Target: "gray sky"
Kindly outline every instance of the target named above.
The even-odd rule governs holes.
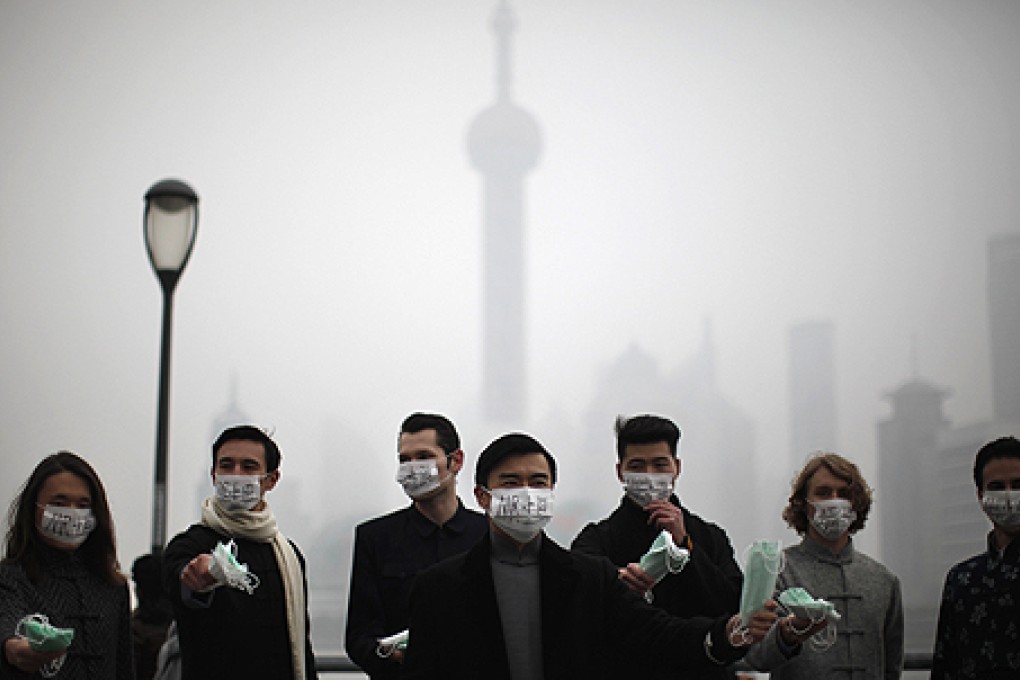
[[[480,181],[466,158],[466,127],[494,96],[491,0],[373,0],[61,3],[0,0],[0,447],[4,462],[0,499],[5,507],[40,456],[67,447],[93,460],[109,488],[125,563],[148,547],[161,299],[141,241],[142,195],[159,178],[182,177],[201,195],[198,241],[175,298],[171,456],[171,535],[194,518],[194,487],[206,467],[213,418],[227,406],[232,375],[238,378],[240,407],[259,424],[275,427],[284,455],[284,484],[316,528],[336,518],[376,514],[405,502],[392,478],[394,431],[407,412],[426,408],[468,421],[480,388]],[[946,411],[956,424],[987,418],[991,414],[984,273],[987,236],[1019,229],[1020,3],[898,0],[735,2],[515,0],[514,96],[542,126],[543,154],[527,185],[529,421],[515,426],[527,430],[553,413],[577,425],[600,371],[634,343],[669,370],[698,351],[706,318],[715,332],[720,390],[755,421],[759,456],[789,455],[785,342],[791,322],[822,318],[836,324],[840,449],[874,475],[875,422],[888,413],[881,394],[910,377],[912,336],[920,375],[954,390]],[[463,431],[469,453],[477,452],[495,432],[480,425]],[[606,452],[598,452],[611,490],[612,438],[606,423]],[[771,489],[777,512],[785,488]]]

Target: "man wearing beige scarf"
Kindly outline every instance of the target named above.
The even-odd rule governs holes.
[[[163,554],[164,584],[174,604],[181,651],[182,680],[223,677],[272,678],[302,680],[317,678],[311,644],[304,559],[295,545],[277,529],[276,520],[264,497],[280,480],[280,451],[273,439],[254,426],[239,426],[227,429],[214,442],[212,475],[215,494],[203,502],[201,521],[173,539]],[[224,565],[223,558],[232,551],[237,561]]]

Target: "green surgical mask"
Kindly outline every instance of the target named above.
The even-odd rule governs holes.
[[[735,646],[743,646],[750,643],[747,633],[747,627],[753,614],[763,608],[766,601],[773,596],[778,575],[782,569],[784,561],[779,541],[758,540],[754,542],[746,551],[744,575],[740,606],[740,625],[734,631],[732,642]]]
[[[679,573],[686,565],[690,557],[689,551],[676,545],[670,533],[663,529],[648,550],[639,561],[640,568],[657,583],[663,579],[668,573]],[[650,601],[651,592],[647,592],[645,597]]]
[[[829,622],[826,627],[811,637],[811,646],[821,651],[835,643],[836,633],[835,623],[840,620],[841,616],[832,603],[820,598],[816,599],[804,589],[799,587],[794,587],[783,591],[778,598],[779,603],[798,618],[810,620],[812,625],[825,619]],[[793,630],[797,635],[807,631],[801,631]]]
[[[35,614],[24,617],[16,626],[16,635],[27,639],[32,649],[38,652],[48,652],[64,650],[72,643],[75,631],[71,628],[60,628],[50,625],[46,616],[39,614]]]
[[[236,557],[237,548],[235,542],[231,540],[226,544],[219,542],[212,552],[212,560],[209,566],[209,571],[219,584],[225,584],[248,593],[252,594],[259,584],[258,576],[250,572],[246,564],[241,564]]]

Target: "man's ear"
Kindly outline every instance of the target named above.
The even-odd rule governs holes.
[[[474,494],[476,501],[480,507],[487,511],[489,510],[491,503],[491,495],[479,485],[475,485],[474,490]]]
[[[674,484],[679,477],[681,473],[682,469],[681,460],[677,457],[676,459],[675,457],[677,471],[675,476],[674,476],[673,480]]]
[[[618,480],[622,483],[624,482],[622,475],[623,470],[622,469],[621,463],[618,462],[615,467]]]
[[[448,466],[449,470],[452,474],[457,474],[462,469],[464,460],[464,452],[459,448],[449,454],[449,462]]]
[[[269,472],[264,482],[263,492],[267,492],[271,490],[275,487],[278,482],[280,478],[280,473],[279,469]]]

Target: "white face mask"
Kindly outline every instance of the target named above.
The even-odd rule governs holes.
[[[62,544],[76,547],[82,545],[96,525],[96,521],[90,508],[63,507],[46,504],[43,508],[42,516],[38,525],[38,529],[43,536]]]
[[[261,498],[261,475],[238,475],[216,474],[214,478],[215,495],[221,506],[228,511],[235,511],[250,510],[258,504]]]
[[[997,525],[1010,530],[1020,528],[1020,490],[1016,489],[1008,490],[985,490],[981,500],[982,509],[992,522]]]
[[[520,543],[527,543],[536,537],[550,521],[554,510],[554,497],[552,489],[522,487],[518,488],[499,488],[491,490],[485,489],[491,497],[491,501],[488,513],[495,525],[504,532]]]
[[[840,538],[849,528],[855,520],[857,515],[848,499],[833,499],[810,503],[814,508],[814,514],[810,521],[812,526],[827,540],[834,541]]]
[[[436,459],[416,460],[403,462],[398,465],[396,480],[403,488],[404,492],[412,499],[420,498],[440,487],[442,481],[439,476],[438,465]]]
[[[668,500],[673,492],[673,473],[665,473],[622,472],[623,484],[626,495],[640,507],[645,508],[652,500]]]

